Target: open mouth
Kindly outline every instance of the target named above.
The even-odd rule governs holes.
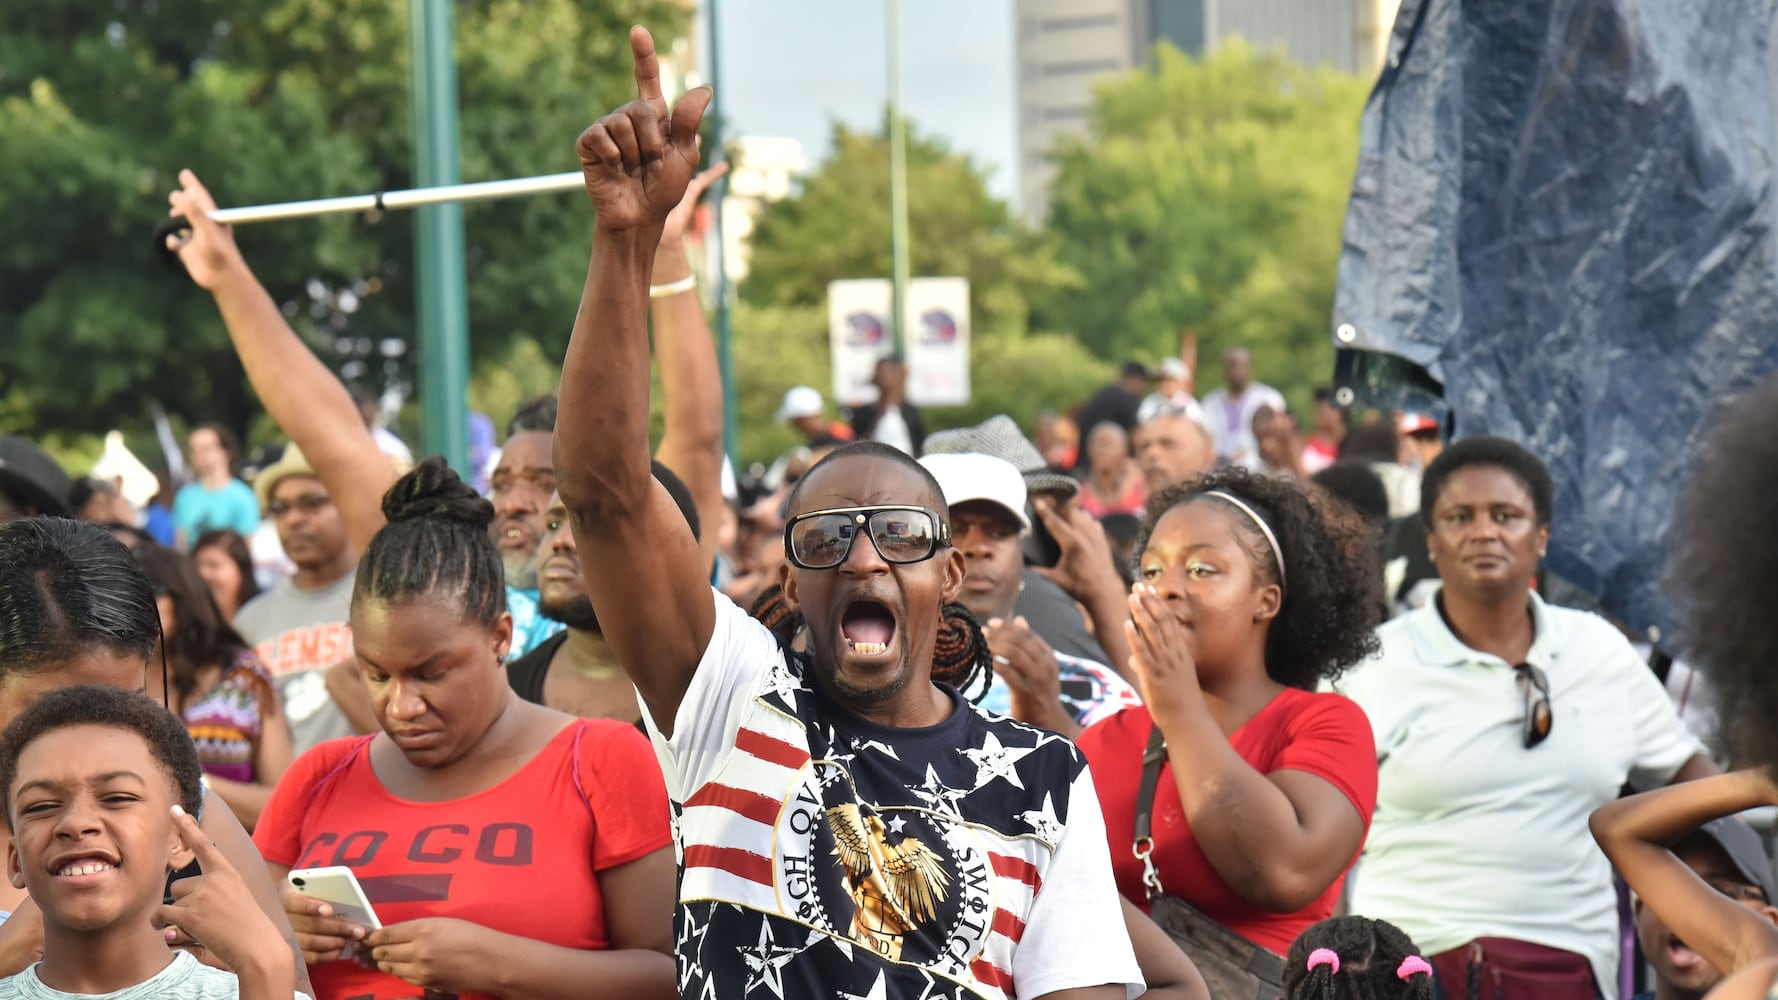
[[[876,656],[886,653],[895,635],[896,621],[892,612],[882,604],[872,599],[860,599],[848,605],[841,619],[841,630],[849,649],[854,653],[865,656]]]
[[[99,875],[117,868],[119,863],[99,855],[86,855],[60,860],[53,866],[52,871],[56,877],[68,879]]]
[[[510,521],[503,525],[499,533],[498,543],[501,548],[529,548],[535,544],[536,536],[522,523]]]
[[[1701,955],[1675,937],[1669,940],[1667,949],[1669,962],[1677,970],[1688,970],[1696,968],[1705,963]]]

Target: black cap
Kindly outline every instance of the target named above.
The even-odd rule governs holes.
[[[1697,838],[1707,839],[1720,847],[1732,863],[1744,882],[1759,887],[1765,894],[1767,902],[1778,905],[1778,886],[1775,882],[1773,866],[1758,833],[1738,817],[1729,816],[1712,820],[1681,841],[1682,844]]]
[[[9,435],[0,435],[0,493],[4,493],[18,505],[35,508],[41,514],[64,516],[68,514],[67,499],[73,483],[56,461],[25,439]]]

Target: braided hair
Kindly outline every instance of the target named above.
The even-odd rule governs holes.
[[[1304,930],[1293,944],[1286,959],[1282,986],[1286,1000],[1432,1000],[1434,993],[1431,969],[1412,940],[1392,923],[1359,916],[1343,916],[1324,920]]]
[[[934,648],[932,668],[932,680],[951,685],[966,695],[972,685],[978,687],[971,701],[979,704],[991,687],[993,656],[979,624],[971,612],[961,603],[950,603],[942,608],[942,620]]]
[[[991,684],[993,656],[978,622],[965,606],[958,602],[943,606],[941,624],[935,641],[931,673],[932,680],[955,687],[977,704],[984,698]],[[749,609],[749,613],[787,644],[794,641],[806,626],[803,616],[789,605],[780,585],[775,584],[762,591]],[[971,686],[976,687],[976,694],[968,695]]]
[[[431,456],[400,478],[384,496],[382,507],[388,523],[376,533],[360,561],[351,602],[356,606],[365,599],[395,605],[433,596],[445,596],[461,603],[464,620],[491,628],[505,610],[504,565],[487,530],[494,519],[494,507],[460,479],[439,456]]]

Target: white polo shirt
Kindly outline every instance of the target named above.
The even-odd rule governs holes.
[[[1379,796],[1367,844],[1353,878],[1351,911],[1396,923],[1430,956],[1482,937],[1509,937],[1587,956],[1605,1000],[1617,998],[1619,933],[1611,867],[1587,829],[1590,812],[1615,798],[1626,780],[1641,788],[1663,785],[1703,746],[1683,726],[1659,682],[1618,630],[1595,614],[1547,605],[1533,592],[1534,642],[1526,659],[1549,677],[1553,723],[1549,738],[1530,750],[1522,746],[1525,699],[1511,664],[1463,644],[1447,627],[1434,602],[1380,626],[1381,652],[1340,679],[1334,688],[1357,702],[1371,719],[1379,757]]]

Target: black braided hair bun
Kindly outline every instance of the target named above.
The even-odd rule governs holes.
[[[422,519],[435,519],[457,522],[485,532],[493,522],[496,514],[492,503],[481,496],[452,470],[441,456],[430,456],[404,475],[386,492],[382,504],[383,513],[390,523]]]

